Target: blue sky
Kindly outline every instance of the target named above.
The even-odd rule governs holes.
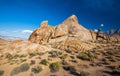
[[[90,29],[94,30],[98,28],[102,28],[103,30],[104,31],[112,29],[116,29],[120,28],[120,0],[0,0],[0,35],[14,36],[17,37],[28,38],[31,32],[38,27],[39,27],[40,22],[44,20],[48,20],[50,25],[52,25],[54,26],[60,23],[73,14],[74,14],[78,17],[79,21],[80,24],[89,29]]]

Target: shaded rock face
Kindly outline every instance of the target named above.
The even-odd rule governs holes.
[[[74,15],[72,15],[60,24],[54,27],[50,26],[49,26],[47,21],[43,21],[38,29],[37,29],[30,35],[29,40],[30,41],[36,43],[42,44],[47,43],[52,45],[52,47],[53,47],[66,50],[69,47],[70,50],[82,50],[83,48],[85,49],[83,46],[85,45],[81,44],[84,43],[81,41],[90,41],[94,40],[92,36],[91,35],[90,31],[85,28],[78,23],[78,20],[76,16]],[[78,48],[80,46],[82,47]],[[67,46],[70,45],[72,46]],[[86,48],[86,50],[87,49],[89,48]],[[80,45],[84,45],[82,46]]]

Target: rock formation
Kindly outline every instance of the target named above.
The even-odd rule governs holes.
[[[29,40],[30,41],[36,43],[42,44],[47,43],[51,44],[54,48],[55,47],[66,50],[67,47],[69,46],[69,49],[70,48],[74,47],[74,49],[79,50],[81,50],[81,48],[77,48],[81,45],[82,41],[90,41],[94,40],[91,34],[91,32],[79,24],[78,21],[77,17],[74,15],[72,15],[60,24],[54,27],[48,25],[48,21],[43,21],[38,29],[37,29],[30,35]],[[84,48],[88,49],[86,47],[88,46],[84,47]],[[70,45],[74,45],[72,46],[71,47]]]
[[[111,36],[107,35],[100,30],[99,29],[97,33],[93,31],[89,30],[85,28],[81,25],[78,22],[78,20],[76,16],[74,15],[72,15],[60,24],[56,26],[55,27],[51,26],[48,25],[48,21],[44,21],[41,23],[39,28],[38,28],[30,35],[29,40],[30,41],[34,43],[45,44],[49,44],[54,48],[56,48],[64,50],[76,50],[81,51],[82,49],[82,51],[90,49],[93,46],[90,44],[84,43],[86,42],[99,40],[106,41],[112,40],[113,41],[120,41],[120,37],[117,35]]]

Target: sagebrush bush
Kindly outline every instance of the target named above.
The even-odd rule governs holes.
[[[87,52],[79,54],[77,57],[84,60],[92,61],[96,58],[98,58],[96,57],[98,56],[93,53],[89,51],[87,51]]]
[[[51,64],[50,63],[48,60],[44,59],[42,61],[41,59],[41,64],[47,65]]]
[[[13,57],[9,52],[6,56],[6,58],[10,59],[9,60],[13,59]]]
[[[61,67],[61,63],[59,62],[55,62],[51,64],[50,67],[51,72],[55,72],[59,71],[60,67]]]
[[[23,64],[18,67],[16,67],[12,70],[11,75],[12,76],[21,72],[28,71],[30,67],[31,66],[27,63],[25,63]]]
[[[36,73],[35,74],[40,72],[44,69],[40,66],[34,66],[36,67],[32,68],[32,72]]]
[[[23,58],[27,56],[28,55],[22,54],[18,57]]]
[[[51,57],[57,57],[63,53],[59,51],[50,51],[49,54],[51,54]]]

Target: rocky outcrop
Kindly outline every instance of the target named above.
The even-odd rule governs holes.
[[[97,40],[107,40],[107,36],[99,29],[98,30],[96,37]]]
[[[82,51],[87,50],[92,49],[90,48],[94,45],[88,44],[86,42],[99,40],[103,40],[108,41],[112,39],[113,41],[115,37],[116,39],[117,38],[118,41],[118,36],[116,37],[107,36],[106,34],[105,34],[100,30],[99,29],[97,33],[93,31],[89,30],[85,28],[81,25],[80,25],[76,16],[74,15],[72,15],[60,24],[56,26],[55,27],[51,26],[48,25],[48,21],[44,21],[41,23],[39,28],[38,28],[30,35],[29,40],[30,41],[34,43],[45,44],[49,44],[54,48],[65,50],[70,50],[75,51],[73,50]]]
[[[54,31],[53,32],[54,28],[55,27],[49,26],[48,25],[48,21],[44,21],[40,24],[42,25],[32,33],[29,38],[30,41],[36,43],[42,44],[43,43],[47,43],[51,37]]]
[[[93,39],[90,32],[88,31],[90,30],[88,30],[79,24],[78,21],[77,17],[74,15],[71,16],[63,22],[62,23],[62,24],[57,25],[59,26],[53,27],[48,25],[48,21],[43,21],[38,29],[35,30],[31,35],[29,39],[31,42],[39,43],[44,42],[49,42],[49,39],[54,39],[58,37],[67,36],[73,36],[77,38],[82,41],[84,41],[93,40]]]
[[[91,32],[78,23],[78,20],[76,16],[74,15],[72,15],[60,24],[54,27],[48,25],[48,21],[43,21],[38,29],[35,30],[31,35],[29,39],[29,41],[36,43],[42,44],[47,43],[52,45],[52,47],[62,49],[67,50],[69,46],[69,50],[80,50],[87,49],[85,50],[89,49],[86,47],[89,45],[84,45],[85,43],[83,45],[83,40],[84,42],[87,41],[91,41],[95,39],[95,38],[93,39],[92,35],[91,37]]]

